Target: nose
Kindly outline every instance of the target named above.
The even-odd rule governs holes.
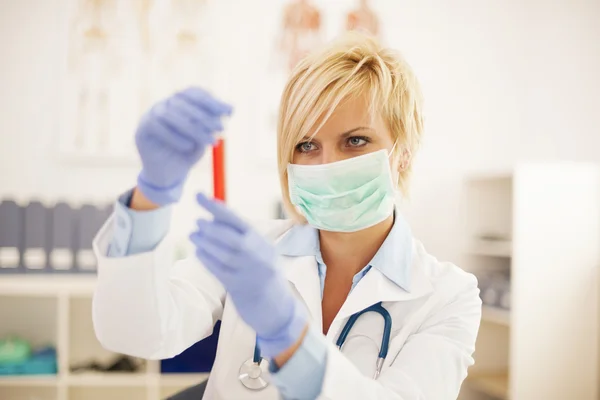
[[[331,163],[342,160],[343,156],[335,147],[331,146],[332,147],[324,147],[321,153],[321,158],[320,163],[322,164],[326,164]]]

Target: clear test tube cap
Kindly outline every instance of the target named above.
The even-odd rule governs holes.
[[[230,127],[231,116],[221,116],[221,121],[223,129],[222,131],[216,133],[215,137],[218,139],[222,139],[226,137],[227,136],[229,125]]]

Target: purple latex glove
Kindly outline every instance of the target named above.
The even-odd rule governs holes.
[[[177,202],[181,196],[185,180],[191,168],[200,160],[206,149],[216,141],[215,134],[224,129],[220,117],[231,114],[233,107],[216,99],[202,89],[193,87],[182,91],[154,105],[142,118],[138,127],[135,138],[142,165],[142,170],[138,177],[138,187],[149,200],[160,205]]]
[[[208,198],[202,194],[198,194],[197,202],[214,216],[214,220],[199,219],[197,222],[198,230],[189,237],[196,247],[196,255],[203,264],[223,285],[232,299],[241,318],[256,331],[259,346],[264,357],[271,358],[287,349],[297,341],[307,323],[307,311],[290,290],[290,285],[277,264],[277,256],[272,245],[230,210],[223,203]]]

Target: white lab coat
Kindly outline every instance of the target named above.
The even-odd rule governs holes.
[[[410,400],[443,400],[456,398],[469,366],[473,364],[472,355],[481,317],[481,305],[476,279],[450,263],[440,262],[427,253],[418,241],[414,240],[410,293],[404,290],[389,280],[376,269],[371,269],[350,294],[332,323],[326,337],[328,342],[326,371],[320,399],[353,400],[385,399]],[[108,244],[112,236],[112,217],[95,238],[94,248],[98,261],[98,283],[93,302],[93,318],[96,335],[104,347],[113,351],[149,359],[160,359],[173,357],[203,338],[210,335],[217,320],[222,320],[218,350],[204,399],[240,400],[245,399],[278,399],[279,395],[273,384],[261,391],[249,391],[238,380],[239,367],[254,354],[255,334],[240,318],[222,286],[194,257],[172,264],[169,247],[165,239],[154,251],[120,258],[106,258]],[[285,257],[280,260],[293,290],[308,309],[318,330],[322,325],[320,285],[315,257]],[[377,313],[367,313],[360,317],[351,331],[341,352],[333,345],[348,316],[382,300],[393,319],[390,349],[378,380],[372,380],[383,330],[383,322]],[[291,221],[272,221],[256,228],[275,242],[292,227]]]

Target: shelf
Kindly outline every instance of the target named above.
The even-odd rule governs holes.
[[[73,374],[68,376],[66,381],[69,386],[76,386],[95,387],[99,386],[108,387],[137,387],[146,385],[150,383],[158,384],[162,386],[187,387],[196,385],[207,379],[209,374],[205,373],[175,374],[165,374],[129,373],[84,373],[80,374]]]
[[[149,375],[145,373],[113,373],[87,373],[68,375],[67,382],[69,386],[91,386],[95,387],[100,386],[113,387],[117,386],[124,387],[137,387],[146,385],[150,379]]]
[[[35,297],[43,297],[51,295],[56,295],[62,292],[67,292],[72,295],[81,295],[92,296],[96,283],[96,278],[95,274],[46,274],[40,273],[38,274],[6,274],[0,275],[0,295],[25,295]]]
[[[468,377],[468,381],[471,387],[472,387],[478,391],[495,398],[504,400],[509,399],[509,384],[508,373],[496,373],[492,374],[476,374]]]
[[[20,376],[16,375],[12,376],[6,375],[8,376],[0,376],[0,387],[5,386],[14,386],[37,387],[52,387],[58,384],[59,379],[57,375],[22,375]]]
[[[510,258],[512,255],[512,242],[508,240],[500,240],[496,241],[484,240],[477,240],[472,242],[467,249],[467,252],[472,255],[488,256],[495,257]]]
[[[105,400],[109,399],[113,400],[149,400],[148,388],[143,386],[115,387],[104,385],[91,387],[81,386],[70,386],[66,392],[66,395],[57,400]],[[26,400],[34,400],[30,398],[25,399]]]
[[[208,379],[209,373],[172,374],[152,375],[146,373],[83,373],[69,375],[64,379],[68,386],[79,387],[137,387],[144,386],[151,382],[157,383],[161,386],[182,387],[188,387],[196,385]],[[36,387],[55,387],[59,381],[58,375],[33,375],[31,376],[0,376],[0,387],[7,386]]]
[[[192,373],[174,374],[164,373],[166,374],[161,374],[159,379],[161,386],[177,386],[188,387],[200,384],[202,382],[208,379],[209,373]]]
[[[504,326],[510,326],[510,310],[501,309],[496,307],[483,305],[482,310],[482,320],[484,321],[493,323]]]

